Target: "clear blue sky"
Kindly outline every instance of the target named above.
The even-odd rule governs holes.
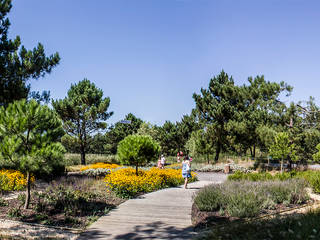
[[[23,45],[30,49],[40,42],[44,45],[48,54],[58,51],[62,59],[60,65],[49,75],[42,79],[31,82],[33,90],[50,90],[53,99],[64,98],[71,84],[87,78],[95,83],[111,100],[110,110],[114,111],[114,116],[107,122],[111,123],[122,119],[129,111],[144,120],[161,126],[166,120],[179,121],[183,114],[189,114],[194,106],[193,93],[199,92],[201,87],[207,88],[210,79],[223,69],[235,79],[236,84],[240,85],[246,82],[248,76],[265,75],[266,80],[279,82],[284,81],[294,86],[292,97],[288,101],[308,100],[309,96],[314,96],[319,104],[320,77],[320,1],[314,0],[148,0],[14,0],[12,10],[9,16],[11,21],[10,36],[20,35]]]

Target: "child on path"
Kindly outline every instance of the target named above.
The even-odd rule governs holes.
[[[160,159],[161,164],[161,168],[164,169],[165,163],[166,161],[164,155],[161,155],[161,161]]]
[[[160,170],[161,168],[161,157],[159,157],[158,160],[157,166]]]
[[[191,178],[191,167],[190,162],[188,157],[186,156],[183,161],[182,164],[182,177],[185,179],[184,188],[187,189],[188,179],[189,178]]]
[[[183,156],[183,152],[182,151],[178,151],[177,156],[177,162],[180,163],[180,158],[184,157]]]

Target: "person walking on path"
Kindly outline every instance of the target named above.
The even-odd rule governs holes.
[[[165,164],[166,160],[164,156],[165,155],[161,155],[161,162],[160,160],[161,164],[161,168],[164,169]]]
[[[183,152],[182,151],[178,151],[177,156],[177,162],[180,163],[180,157],[182,160],[183,155]]]
[[[183,161],[182,164],[182,177],[185,179],[184,188],[187,189],[188,179],[189,178],[191,178],[191,167],[190,162],[188,157],[186,156]]]
[[[157,166],[160,170],[162,168],[161,163],[161,157],[159,156],[157,164]]]

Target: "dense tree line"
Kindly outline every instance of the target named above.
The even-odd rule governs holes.
[[[175,155],[178,151],[182,151],[193,156],[203,156],[210,162],[210,156],[214,155],[214,161],[218,161],[221,153],[228,153],[238,155],[245,155],[249,153],[252,157],[256,157],[257,149],[261,152],[276,155],[274,141],[282,136],[286,136],[288,148],[297,158],[293,159],[289,153],[285,157],[281,155],[282,159],[292,161],[296,159],[307,161],[317,154],[317,146],[320,142],[320,110],[312,96],[304,105],[300,102],[292,103],[288,106],[279,100],[283,94],[289,96],[293,88],[284,82],[279,83],[266,81],[263,76],[249,77],[247,83],[239,86],[235,84],[234,79],[224,71],[210,80],[207,88],[201,88],[200,92],[192,94],[196,105],[190,114],[182,116],[181,120],[176,122],[167,121],[161,126],[154,125],[130,113],[125,116],[123,120],[109,126],[105,122],[112,116],[113,112],[108,110],[110,103],[110,97],[104,97],[104,92],[87,79],[71,85],[66,98],[52,101],[53,109],[62,122],[64,131],[64,135],[54,139],[60,142],[68,152],[81,153],[81,163],[85,165],[85,153],[116,154],[119,143],[129,135],[148,135],[159,144],[162,153],[166,155]],[[32,50],[27,50],[22,44],[19,36],[12,40],[7,38],[10,25],[7,15],[12,7],[11,0],[0,0],[0,101],[2,120],[6,118],[15,105],[17,100],[26,99],[23,103],[27,108],[36,105],[31,98],[48,103],[50,92],[31,92],[28,80],[42,77],[51,72],[54,67],[58,65],[61,56],[57,53],[47,57],[43,47],[40,43]],[[0,135],[0,140],[5,143],[4,129]],[[8,141],[7,151],[11,148]],[[7,153],[2,150],[2,156]]]
[[[193,97],[196,105],[189,115],[185,115],[177,122],[166,121],[162,126],[153,125],[129,113],[123,118],[131,123],[120,121],[108,127],[104,133],[99,133],[88,136],[89,142],[86,152],[93,153],[116,154],[118,143],[127,136],[135,134],[148,135],[158,142],[161,147],[161,152],[166,155],[175,155],[179,150],[194,156],[200,156],[210,161],[210,156],[214,155],[214,161],[218,161],[221,152],[237,155],[245,155],[249,154],[252,158],[256,157],[257,148],[261,152],[268,153],[277,133],[286,132],[291,144],[295,146],[294,150],[300,160],[306,161],[312,159],[312,155],[316,153],[316,145],[320,143],[319,108],[311,97],[304,107],[301,103],[292,103],[288,106],[279,100],[280,94],[290,95],[292,87],[283,82],[278,83],[266,81],[263,76],[249,77],[247,84],[237,86],[231,76],[223,71],[210,80],[208,88],[202,88],[199,94],[194,93]],[[64,136],[61,141],[69,152],[79,152],[79,147],[71,137]]]

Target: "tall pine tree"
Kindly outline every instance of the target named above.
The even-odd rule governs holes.
[[[20,37],[16,36],[14,40],[8,39],[8,31],[10,26],[10,22],[7,16],[12,7],[12,0],[0,0],[0,106],[6,106],[15,100],[26,98],[30,93],[30,84],[27,83],[31,79],[37,79],[44,76],[46,73],[50,73],[53,67],[54,67],[59,63],[60,59],[59,54],[56,53],[48,57],[46,57],[43,45],[40,43],[32,50],[27,50],[21,43]]]

